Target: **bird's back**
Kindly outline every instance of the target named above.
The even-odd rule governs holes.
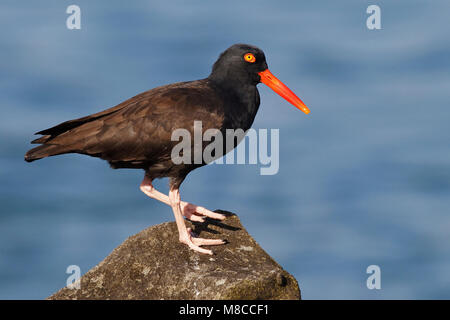
[[[194,119],[202,122],[204,130],[211,128],[222,128],[224,120],[224,114],[223,103],[218,97],[214,89],[209,86],[208,79],[184,82],[158,87],[140,94],[114,107],[92,115],[73,120],[67,121],[51,128],[37,132],[44,136],[32,142],[43,144],[27,152],[24,159],[31,161],[50,156],[67,153],[79,153],[101,158],[110,162],[113,167],[141,168],[145,169],[150,165],[170,159],[171,149],[177,142],[171,139],[174,129],[183,128],[189,130],[193,134]]]

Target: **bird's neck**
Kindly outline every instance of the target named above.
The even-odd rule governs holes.
[[[249,72],[240,68],[220,65],[220,61],[215,64],[211,73],[208,78],[213,82],[222,87],[225,88],[231,89],[235,91],[244,90],[249,86],[255,86],[260,82],[260,77],[256,74],[249,73]]]
[[[233,81],[217,82],[212,79],[208,78],[208,82],[213,89],[220,94],[224,102],[224,106],[227,111],[226,114],[226,128],[241,128],[245,130],[249,129],[253,122],[259,107],[260,99],[256,84],[233,83]]]
[[[236,79],[232,79],[226,78],[226,79],[214,77],[209,76],[208,80],[211,85],[224,96],[228,99],[234,100],[241,103],[246,104],[254,99],[255,95],[255,91],[257,91],[256,84],[240,81],[239,77]]]
[[[231,70],[222,70],[224,71],[215,70],[207,79],[217,88],[229,95],[233,95],[240,98],[240,99],[244,99],[249,96],[253,97],[258,83],[259,79],[250,79],[250,75],[246,74],[238,74],[234,72],[228,72]]]

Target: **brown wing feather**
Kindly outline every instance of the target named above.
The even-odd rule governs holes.
[[[172,148],[177,142],[171,141],[171,136],[174,129],[185,128],[193,132],[193,119],[202,121],[204,130],[211,128],[221,128],[224,117],[220,107],[220,101],[204,80],[190,82],[178,83],[153,89],[128,100],[115,107],[90,116],[65,122],[57,126],[40,132],[46,135],[34,141],[45,144],[37,149],[48,145],[50,155],[72,152],[86,154],[108,160],[111,164],[120,162],[122,167],[127,167],[127,161],[131,167],[150,164],[169,159]],[[43,155],[41,150],[39,156]]]
[[[88,116],[66,121],[48,129],[43,130],[36,133],[44,136],[32,141],[32,143],[42,143],[62,133],[86,123],[96,120],[100,118],[114,113],[133,104],[136,101],[138,101],[149,93],[149,90],[133,97],[123,102],[116,106]]]

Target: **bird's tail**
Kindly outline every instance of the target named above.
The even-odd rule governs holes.
[[[58,155],[71,152],[71,151],[66,148],[66,147],[58,145],[53,145],[50,144],[46,145],[41,145],[30,150],[25,154],[25,161],[30,162],[51,156]]]
[[[98,132],[97,129],[103,124],[99,121],[98,126],[91,126],[91,130],[83,130],[83,125],[94,122],[97,120],[112,114],[127,106],[127,101],[114,107],[95,114],[61,123],[51,128],[40,131],[35,134],[43,135],[43,136],[32,141],[33,144],[43,144],[30,150],[25,155],[25,161],[30,162],[47,157],[68,153],[77,153],[88,154],[93,156],[97,156],[97,153],[85,153],[80,142],[84,143],[84,140]]]

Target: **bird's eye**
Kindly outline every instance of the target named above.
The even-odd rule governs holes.
[[[250,63],[254,63],[256,60],[255,56],[251,53],[246,53],[244,56],[244,60]]]

